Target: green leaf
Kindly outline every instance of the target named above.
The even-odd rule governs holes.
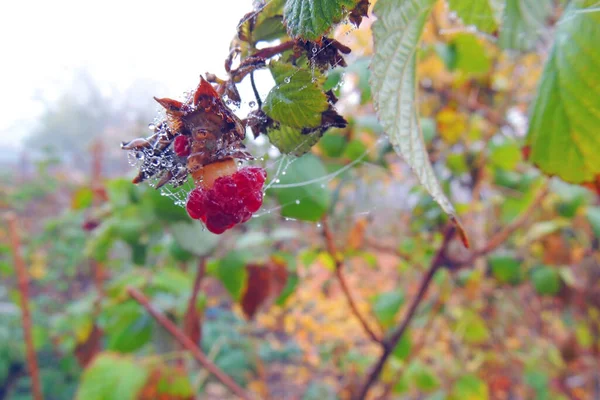
[[[462,314],[457,325],[456,330],[458,334],[462,335],[463,340],[468,344],[479,344],[485,342],[489,337],[489,331],[482,317],[470,310],[465,310]]]
[[[301,156],[310,151],[313,146],[318,142],[323,132],[317,130],[311,133],[303,134],[301,130],[302,129],[290,127],[285,125],[280,125],[268,129],[267,134],[270,142],[284,154],[291,154],[297,156]]]
[[[319,221],[327,210],[330,202],[330,196],[329,192],[321,182],[305,183],[326,175],[326,169],[318,157],[308,154],[292,162],[286,170],[286,174],[280,176],[280,182],[272,186],[269,190],[273,192],[282,207],[281,212],[282,216],[297,219],[308,221]]]
[[[234,300],[238,301],[241,297],[245,285],[247,280],[247,273],[246,268],[247,261],[244,253],[234,251],[229,253],[219,261],[215,273],[216,277],[221,281],[223,285],[230,294]]]
[[[393,291],[381,293],[374,297],[372,307],[376,317],[384,327],[388,327],[393,324],[396,315],[405,300],[405,294],[401,291],[395,290]]]
[[[329,157],[340,157],[343,153],[346,147],[347,143],[346,137],[340,134],[330,133],[324,135],[320,141],[319,147],[322,149],[324,154]]]
[[[219,235],[213,234],[206,230],[203,224],[196,220],[188,222],[181,222],[172,225],[172,233],[175,240],[181,248],[190,252],[198,256],[203,256],[208,254],[215,248],[219,241]]]
[[[448,0],[449,5],[451,10],[455,12],[460,19],[462,20],[464,25],[474,25],[478,30],[489,33],[493,32],[497,29],[499,20],[502,12],[503,2],[502,0]]]
[[[351,10],[356,4],[358,0],[286,0],[284,11],[284,20],[290,37],[294,38],[299,37],[306,40],[315,40],[326,34],[330,30],[332,25],[340,21],[344,16],[346,12]]]
[[[600,120],[600,57],[596,51],[600,38],[600,12],[586,12],[586,6],[590,7],[597,2],[593,0],[574,0],[570,4],[557,25],[554,45],[545,67],[538,90],[537,98],[532,108],[528,137],[528,142],[531,148],[530,160],[546,173],[552,175],[557,175],[566,181],[577,183],[593,180],[600,172],[600,142],[598,132]]]
[[[412,342],[410,332],[406,331],[403,335],[398,343],[393,350],[392,355],[396,358],[400,360],[405,360],[410,354],[412,346]]]
[[[323,79],[314,79],[310,70],[298,68],[290,64],[275,62],[271,62],[269,66],[276,84],[268,94],[263,105],[263,110],[268,116],[284,125],[296,128],[311,128],[318,127],[321,123],[321,113],[327,110],[329,105],[325,94],[321,88]]]
[[[371,85],[378,116],[397,153],[403,157],[411,167],[421,183],[446,213],[455,217],[455,211],[436,178],[428,157],[417,114],[416,83],[416,53],[418,44],[425,22],[431,11],[434,0],[407,0],[399,3],[395,0],[379,0],[375,5],[374,11],[378,19],[373,25],[375,52],[371,65]]]
[[[514,285],[520,283],[522,279],[521,262],[514,257],[506,255],[501,255],[499,256],[491,256],[489,260],[493,276],[500,282]]]
[[[537,293],[541,295],[554,295],[558,293],[561,289],[562,283],[559,272],[551,267],[545,266],[538,266],[532,271],[531,278],[532,282]]]
[[[499,43],[502,48],[526,51],[531,50],[546,29],[546,22],[552,11],[552,0],[507,0],[502,19],[502,27],[499,38]]]
[[[123,353],[132,352],[140,348],[150,340],[152,335],[152,321],[150,316],[136,303],[130,302],[114,306],[106,326],[104,327],[108,338],[107,348],[114,351],[118,351]]]
[[[121,357],[115,354],[107,353],[102,353],[96,357],[92,363],[84,372],[76,396],[76,400],[135,400],[138,394],[144,385],[149,374],[142,364],[135,362],[132,358]]]
[[[519,145],[513,141],[504,141],[503,143],[497,144],[492,143],[490,147],[490,162],[494,165],[505,170],[514,170],[523,157]]]
[[[452,398],[458,400],[487,400],[489,397],[489,390],[485,382],[474,375],[464,375],[456,381],[452,390]]]
[[[452,64],[454,68],[466,74],[481,75],[486,74],[489,70],[491,66],[491,61],[483,44],[481,39],[478,38],[471,34],[458,34],[453,39],[451,44],[454,49],[455,57]]]
[[[425,392],[429,392],[434,390],[440,385],[439,381],[436,377],[431,369],[427,366],[418,361],[414,361],[408,368],[406,373],[410,382],[411,380],[417,388]]]
[[[600,207],[588,207],[586,211],[586,215],[594,233],[596,237],[600,237]]]

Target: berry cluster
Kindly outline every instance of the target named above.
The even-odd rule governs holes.
[[[198,187],[189,193],[186,207],[188,214],[194,219],[201,219],[211,233],[220,234],[238,224],[248,221],[251,217],[262,205],[263,195],[262,189],[266,178],[266,171],[259,167],[248,167],[226,176],[221,176],[215,180],[211,188]]]

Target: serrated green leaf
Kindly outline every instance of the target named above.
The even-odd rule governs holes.
[[[407,0],[399,3],[394,0],[380,0],[376,3],[374,11],[378,19],[373,25],[375,52],[371,65],[371,85],[378,116],[397,153],[403,157],[411,167],[421,183],[446,213],[455,216],[455,211],[436,178],[428,156],[422,135],[416,105],[416,52],[425,22],[431,11],[434,0]]]
[[[503,0],[448,0],[450,9],[455,12],[457,16],[461,19],[464,25],[474,25],[479,31],[490,33],[496,30],[502,13],[503,4]]]
[[[284,11],[284,20],[290,37],[294,38],[299,37],[306,40],[315,40],[326,34],[334,24],[340,21],[344,16],[346,12],[351,10],[356,4],[358,0],[286,0]]]
[[[303,182],[310,182],[327,174],[325,167],[320,159],[310,154],[308,154],[292,162],[286,169],[286,174],[280,176],[280,182],[272,186],[269,192],[273,193],[282,207],[281,212],[282,216],[307,221],[319,221],[330,206],[330,194],[323,182],[317,181],[306,184]]]
[[[90,366],[84,371],[82,379],[76,395],[76,400],[135,400],[138,394],[144,385],[149,374],[143,365],[130,358],[123,357],[110,353],[102,353],[96,357]]]
[[[310,151],[313,146],[318,142],[322,134],[319,130],[308,134],[302,134],[301,129],[291,127],[284,125],[278,125],[280,126],[268,129],[267,133],[270,142],[284,154],[289,154],[297,156],[301,156]]]
[[[298,68],[292,65],[278,62],[271,62],[269,66],[276,84],[268,94],[263,105],[263,110],[268,116],[282,124],[296,128],[311,128],[318,127],[321,123],[321,113],[328,109],[327,98],[321,87],[323,79],[319,78],[314,79],[310,70]]]
[[[502,48],[526,51],[532,49],[535,44],[546,29],[546,22],[552,11],[552,0],[507,0],[502,19],[502,26],[499,38],[499,43]]]
[[[596,2],[591,0],[574,0],[570,4],[557,25],[554,45],[545,67],[538,90],[537,98],[532,108],[528,137],[528,142],[531,148],[530,160],[547,174],[557,175],[567,182],[579,183],[593,180],[600,172],[600,137],[597,132],[600,121],[600,59],[597,49],[600,38],[600,12],[586,12],[586,7],[590,7]]]

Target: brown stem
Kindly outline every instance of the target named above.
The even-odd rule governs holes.
[[[198,295],[200,291],[201,283],[204,277],[206,269],[206,258],[201,258],[198,264],[197,272],[195,278],[191,295],[189,299],[187,308],[184,319],[184,333],[193,341],[197,343],[201,341],[201,316],[198,312],[196,307]]]
[[[334,261],[335,265],[335,274],[349,305],[352,312],[361,324],[364,330],[367,334],[374,342],[381,343],[382,341],[380,337],[375,333],[359,310],[348,286],[342,271],[344,265],[341,259],[338,255],[338,253],[331,230],[330,231],[328,220],[325,215],[322,220],[323,234],[326,244],[327,250]]]
[[[32,321],[29,306],[29,281],[26,266],[20,251],[21,246],[18,228],[18,221],[15,214],[11,213],[6,218],[8,222],[10,241],[11,239],[11,246],[18,283],[18,287],[21,299],[20,304],[22,315],[22,324],[27,356],[27,366],[31,377],[32,385],[33,400],[43,400],[43,395],[40,380],[39,371],[32,334]]]
[[[183,347],[189,351],[192,355],[205,369],[211,373],[222,383],[242,399],[251,399],[250,395],[235,382],[232,378],[227,375],[205,356],[202,350],[166,317],[152,306],[149,301],[141,292],[134,288],[128,287],[128,294],[147,310],[150,315],[178,341]]]
[[[388,359],[394,349],[406,331],[413,319],[419,306],[426,294],[433,278],[438,269],[444,264],[445,252],[448,245],[456,230],[455,225],[450,225],[445,231],[443,241],[436,254],[432,260],[429,268],[422,280],[417,294],[410,305],[406,314],[401,322],[388,339],[383,342],[384,351],[370,373],[357,395],[352,398],[359,400],[365,399],[371,387],[377,382]]]
[[[283,52],[291,49],[295,46],[295,41],[287,41],[275,46],[270,47],[262,49],[253,54],[252,57],[266,59]]]

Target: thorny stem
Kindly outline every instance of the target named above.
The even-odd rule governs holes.
[[[365,399],[371,387],[377,382],[388,359],[394,349],[406,331],[413,319],[420,304],[425,297],[429,287],[436,272],[444,263],[446,250],[456,230],[455,226],[449,224],[444,233],[443,241],[431,262],[428,270],[422,280],[417,294],[410,305],[406,314],[401,322],[388,338],[383,341],[383,352],[379,359],[373,368],[357,395],[353,397],[356,400],[361,400]]]
[[[370,326],[365,318],[361,313],[358,308],[346,281],[342,270],[344,265],[338,253],[334,240],[333,235],[330,229],[327,217],[325,216],[322,220],[322,230],[328,252],[333,259],[335,264],[335,274],[352,312],[361,324],[364,330],[373,341],[377,343],[382,343],[381,339]]]
[[[27,365],[31,379],[32,385],[33,400],[43,400],[43,395],[40,380],[39,371],[32,334],[32,321],[29,306],[29,281],[27,273],[27,268],[21,254],[21,246],[18,228],[18,221],[15,214],[11,213],[6,216],[8,223],[8,227],[18,284],[21,299],[20,304],[22,315],[22,325],[27,357]]]
[[[149,300],[138,290],[132,287],[128,287],[127,291],[130,296],[146,309],[151,316],[177,340],[182,346],[188,350],[191,354],[205,369],[211,373],[222,383],[238,396],[243,399],[251,399],[250,395],[235,382],[232,378],[227,375],[212,362],[207,357],[197,345],[189,338],[166,317],[150,304]]]
[[[295,45],[295,41],[287,41],[278,45],[262,49],[253,54],[252,57],[267,59],[285,51],[292,49]]]

